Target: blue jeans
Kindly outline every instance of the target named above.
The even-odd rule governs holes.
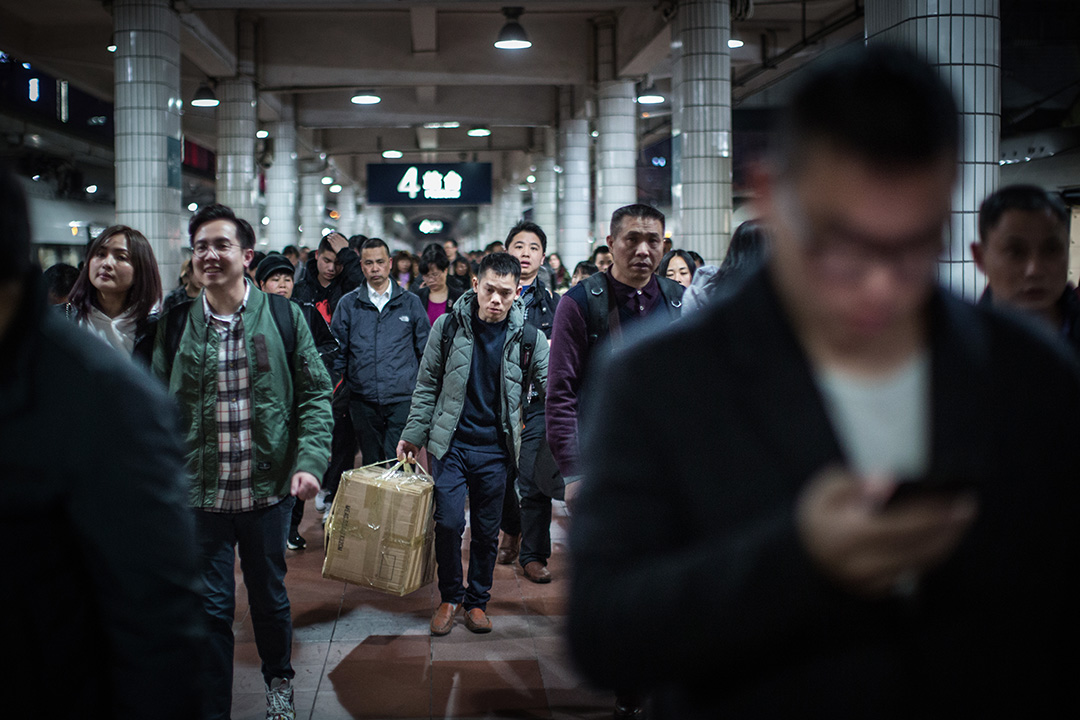
[[[291,665],[292,628],[290,606],[284,582],[286,572],[285,551],[293,498],[289,497],[271,507],[239,513],[217,513],[195,510],[197,536],[200,547],[203,605],[208,633],[208,648],[204,655],[202,685],[207,697],[206,718],[229,718],[231,712],[234,645],[233,625],[235,604],[234,557],[238,546],[243,579],[247,590],[257,649],[262,663],[262,672],[267,685],[274,678],[292,678],[295,674]]]
[[[477,608],[485,609],[489,600],[498,546],[498,535],[507,475],[509,471],[509,459],[502,450],[482,451],[452,444],[446,454],[434,464],[435,542],[439,589],[442,602],[462,604],[466,610]],[[468,586],[464,587],[461,547],[465,526],[465,497],[469,498],[471,534]]]

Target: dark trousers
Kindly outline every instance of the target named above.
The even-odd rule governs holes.
[[[202,666],[202,686],[207,698],[206,718],[229,718],[231,712],[234,645],[233,625],[235,604],[234,558],[238,547],[243,578],[247,593],[258,653],[262,662],[261,669],[267,685],[274,678],[293,678],[294,672],[291,663],[292,629],[290,606],[284,582],[286,572],[285,549],[293,498],[288,497],[272,507],[238,513],[218,513],[196,510],[197,535],[199,543],[205,619],[208,636]]]
[[[498,545],[498,535],[503,499],[510,462],[503,451],[480,451],[452,445],[447,453],[434,464],[435,542],[439,589],[442,602],[463,604],[466,610],[478,607],[485,610],[489,600]],[[468,585],[464,586],[461,547],[465,526],[466,495],[469,501],[471,534]]]
[[[395,459],[396,455],[396,448],[408,418],[410,400],[382,405],[362,399],[359,395],[353,395],[350,405],[350,413],[359,443],[364,465]]]
[[[334,496],[339,485],[342,473],[354,468],[355,456],[358,448],[357,435],[351,416],[351,400],[347,389],[339,388],[335,393],[332,404],[333,414],[333,423],[331,457],[327,470],[323,477],[322,486],[329,494],[328,500]]]
[[[545,566],[551,555],[551,539],[550,528],[552,516],[551,498],[539,486],[534,475],[537,465],[537,457],[545,434],[545,407],[541,404],[536,410],[526,413],[524,428],[522,433],[517,478],[517,492],[514,498],[519,498],[520,511],[518,528],[522,535],[518,562],[523,567],[531,561],[541,561]]]

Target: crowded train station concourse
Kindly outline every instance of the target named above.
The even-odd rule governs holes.
[[[16,717],[331,720],[338,718],[930,718],[1077,715],[1074,653],[1080,628],[1068,589],[1079,568],[1077,472],[1080,467],[1080,229],[1080,4],[1072,0],[521,0],[0,0],[0,516],[11,540],[0,613],[17,667],[8,677]]]

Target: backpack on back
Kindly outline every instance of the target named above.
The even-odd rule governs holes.
[[[294,357],[296,344],[295,329],[292,320],[290,301],[282,296],[274,294],[266,294],[272,315],[282,340],[289,367],[294,369]],[[194,300],[188,300],[171,308],[165,318],[165,330],[164,345],[167,355],[170,359],[174,357],[178,351],[180,342],[186,327],[186,321]]]

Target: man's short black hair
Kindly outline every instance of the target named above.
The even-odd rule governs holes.
[[[363,250],[381,248],[385,250],[387,255],[390,256],[390,251],[386,242],[379,238],[369,238],[363,242],[361,246],[361,253]]]
[[[294,255],[299,257],[300,253],[298,249],[295,245],[287,245],[280,253],[285,256]]]
[[[348,241],[350,249],[354,250],[359,256],[363,243],[369,240],[367,236],[361,234],[357,234],[349,237]]]
[[[660,223],[662,234],[665,227],[666,218],[663,213],[651,206],[643,204],[632,204],[616,209],[612,215],[609,232],[612,238],[616,237],[622,221],[626,217],[648,220],[656,220]]]
[[[49,293],[58,298],[67,298],[79,274],[78,268],[65,263],[57,263],[47,268],[43,273],[43,279]]]
[[[495,248],[503,246],[502,242],[497,240],[490,243],[485,247],[484,252],[489,254],[495,252]]]
[[[989,232],[999,223],[1004,213],[1010,210],[1033,212],[1046,211],[1066,229],[1069,224],[1069,212],[1060,196],[1035,185],[1016,184],[1000,188],[985,199],[979,208],[978,221],[979,242],[985,243]]]
[[[322,237],[318,245],[317,253],[330,252],[336,255],[337,251],[331,243],[330,238],[334,235],[340,235],[340,233],[335,232],[331,232]]]
[[[442,242],[445,244],[446,243],[450,243],[454,248],[458,248],[458,242],[453,238],[448,238]]]
[[[584,260],[577,263],[572,274],[572,275],[581,273],[588,277],[599,272],[598,268],[594,263]]]
[[[595,247],[592,254],[590,257],[590,263],[595,264],[597,256],[600,254],[610,254],[611,252],[610,248],[606,245],[602,245]]]
[[[515,282],[520,281],[521,271],[521,266],[519,260],[508,253],[502,252],[489,254],[482,259],[477,274],[477,278],[482,278],[485,272],[489,270],[498,276],[512,276]]]
[[[515,225],[508,233],[504,246],[508,249],[515,235],[524,232],[534,233],[540,240],[543,252],[546,254],[547,242],[547,236],[539,225],[531,221],[523,220]]]
[[[885,43],[877,43],[866,47],[846,48],[807,66],[800,83],[780,117],[773,139],[773,161],[781,173],[790,174],[800,171],[812,149],[824,145],[829,152],[839,151],[849,153],[877,167],[919,167],[936,161],[947,155],[956,157],[960,144],[960,123],[955,98],[935,69],[907,49]]]
[[[442,245],[436,243],[432,243],[425,247],[420,256],[419,263],[419,271],[421,275],[426,275],[432,269],[436,269],[440,271],[449,269],[450,265],[450,261]]]
[[[254,230],[248,222],[236,216],[232,209],[219,203],[215,203],[202,208],[189,220],[189,244],[193,247],[194,238],[201,226],[209,222],[220,220],[228,220],[233,222],[237,231],[237,236],[242,249],[254,249],[256,240]]]

